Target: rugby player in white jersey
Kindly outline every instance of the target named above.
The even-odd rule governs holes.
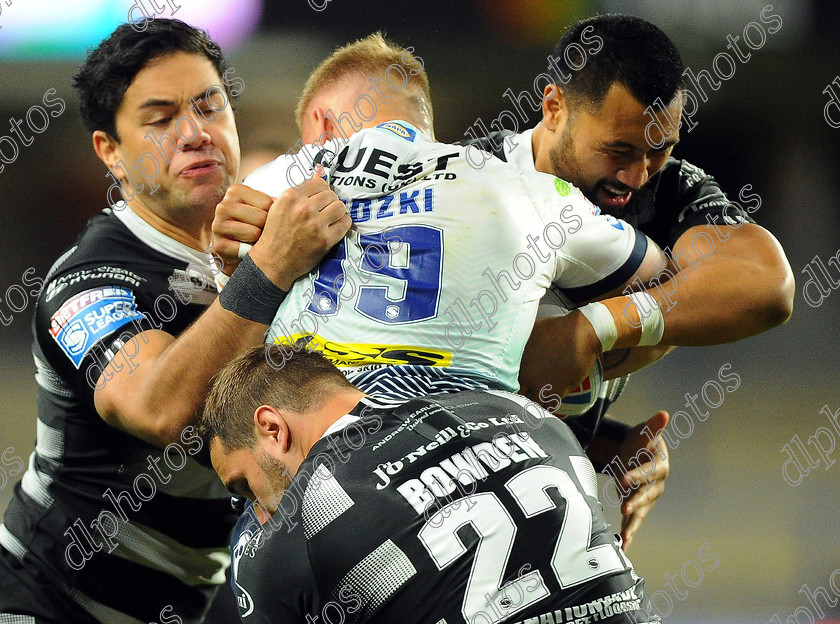
[[[464,371],[476,370],[482,373],[478,376],[507,388],[515,388],[515,370],[520,352],[515,349],[504,352],[499,359],[505,367],[500,374],[487,370],[496,364],[492,348],[482,349],[478,341],[471,361],[449,343],[439,344],[444,340],[446,331],[472,332],[471,341],[481,336],[488,344],[497,339],[502,330],[494,329],[504,314],[493,309],[495,298],[502,299],[508,295],[503,289],[518,290],[520,275],[512,263],[517,253],[512,253],[505,259],[495,252],[501,251],[489,242],[497,233],[489,222],[483,219],[484,212],[477,212],[474,208],[462,215],[463,220],[489,227],[485,249],[463,254],[469,259],[483,265],[492,279],[480,269],[475,272],[476,279],[471,280],[471,290],[464,290],[464,284],[459,284],[460,290],[443,287],[440,292],[450,296],[450,304],[439,306],[438,332],[437,341],[439,352],[430,349],[435,343],[416,341],[417,319],[400,319],[400,305],[381,305],[382,309],[366,316],[381,315],[374,323],[392,330],[403,322],[398,339],[391,335],[389,341],[382,338],[377,342],[372,340],[348,341],[346,333],[331,334],[331,327],[342,327],[342,323],[335,323],[334,314],[340,314],[343,302],[333,293],[327,293],[326,308],[320,310],[318,302],[301,306],[306,297],[307,289],[292,294],[298,299],[298,308],[305,307],[305,315],[297,314],[280,320],[280,324],[289,328],[285,335],[318,334],[320,342],[333,352],[333,361],[346,364],[367,365],[366,369],[359,369],[354,373],[368,375],[368,383],[376,377],[376,383],[396,385],[410,383],[378,368],[383,363],[406,363],[405,356],[410,349],[417,365],[417,358],[435,358],[452,366],[462,379]],[[321,140],[357,130],[361,125],[353,127],[353,118],[347,119],[343,111],[339,117],[333,111],[360,110],[361,97],[368,89],[369,76],[384,76],[393,66],[401,64],[404,54],[408,54],[405,66],[406,84],[397,92],[391,92],[386,103],[384,96],[375,101],[366,95],[368,118],[363,120],[365,125],[372,126],[396,117],[407,118],[430,136],[424,137],[422,133],[407,143],[427,141],[432,136],[431,113],[427,83],[420,63],[408,53],[398,48],[373,62],[365,62],[365,54],[354,53],[364,41],[336,53],[317,70],[310,79],[301,102],[299,120],[304,138],[308,140],[320,138]],[[233,261],[238,247],[238,241],[255,241],[259,235],[263,208],[270,203],[270,195],[278,192],[290,183],[286,173],[292,176],[291,182],[298,182],[308,174],[301,167],[305,159],[316,155],[321,149],[303,149],[298,160],[279,162],[249,178],[248,182],[256,184],[268,195],[243,186],[236,187],[219,207],[215,224],[216,250]],[[395,214],[401,210],[408,213],[414,210],[434,212],[430,204],[425,203],[425,194],[421,194],[420,204],[403,205],[401,199],[391,196],[394,207],[386,206],[383,201],[364,203],[365,193],[369,198],[382,194],[381,180],[377,181],[377,172],[385,171],[381,165],[393,164],[397,156],[391,152],[384,163],[361,162],[363,155],[358,149],[359,161],[344,157],[336,166],[340,174],[331,178],[337,189],[373,185],[375,189],[361,188],[346,195],[361,200],[351,204],[351,216],[355,215],[358,227],[362,229],[364,223],[377,220],[380,215],[384,220],[383,227],[410,216]],[[529,249],[536,259],[540,257],[539,245],[529,241],[543,240],[545,232],[542,226],[539,232],[520,232],[521,238],[517,241],[516,252]],[[321,275],[316,276],[313,290],[320,294],[323,290],[324,281],[328,285],[338,274],[342,259],[334,257],[325,264],[330,280]],[[565,386],[555,381],[555,387],[560,393],[578,383],[594,358],[593,354],[588,365],[579,366],[575,372],[568,368],[561,371],[568,375]],[[488,196],[492,196],[489,190],[495,183],[504,188],[503,180],[508,180],[511,174],[501,167],[497,176],[484,171],[480,178]],[[459,304],[477,312],[480,305],[492,317],[483,321],[478,317],[470,321],[459,315]],[[448,175],[475,176],[475,172],[468,165],[458,174],[441,170],[428,172],[438,178]],[[399,124],[389,130],[397,128],[406,135],[416,134],[416,129]],[[515,325],[516,341],[524,341],[528,333]],[[460,197],[459,202],[475,207],[477,197]],[[566,293],[570,299],[579,303],[584,299],[579,291]],[[579,193],[567,185],[562,185],[563,192],[580,199]],[[647,445],[644,439],[633,439],[634,450]],[[401,351],[398,358],[390,360],[384,358],[396,350]],[[296,329],[292,322],[299,319],[310,323],[304,328],[300,323]],[[582,315],[571,315],[572,322],[581,323]],[[527,300],[528,305],[536,305],[533,292]],[[335,126],[343,121],[349,126],[343,131]],[[345,317],[348,307],[352,313],[353,303],[343,305]],[[485,323],[485,333],[481,334],[477,323]],[[330,300],[337,302],[338,313],[331,308]],[[311,318],[325,320],[314,327]],[[356,327],[350,334],[355,337],[361,334]],[[486,327],[492,324],[495,334],[486,331]],[[460,367],[458,361],[470,363],[466,368]],[[526,315],[528,329],[533,318]],[[590,289],[593,296],[604,292]],[[406,284],[391,284],[397,288],[404,288]],[[376,357],[359,353],[365,350]],[[336,358],[340,351],[345,361]],[[489,280],[484,286],[477,280]],[[413,83],[408,77],[419,76]],[[338,253],[348,253],[343,246]],[[388,49],[380,39],[379,46]],[[551,280],[545,278],[542,288]],[[422,347],[423,354],[418,353],[418,345]],[[410,197],[412,191],[408,189],[406,198]],[[576,342],[572,348],[582,348]],[[436,373],[440,368],[430,367]],[[431,391],[427,385],[422,391]],[[388,319],[389,310],[394,318]],[[405,247],[412,248],[410,241]],[[523,257],[518,262],[527,262]],[[618,281],[611,286],[620,286]],[[375,172],[364,172],[368,168]],[[297,308],[286,306],[287,310]],[[364,276],[365,270],[358,274]]]

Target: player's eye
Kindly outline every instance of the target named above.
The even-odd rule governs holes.
[[[633,150],[629,148],[625,147],[615,147],[605,146],[603,149],[604,152],[612,156],[623,157],[629,156]]]
[[[162,126],[166,125],[170,122],[172,118],[170,117],[164,117],[162,118],[150,121],[147,125],[158,126]]]

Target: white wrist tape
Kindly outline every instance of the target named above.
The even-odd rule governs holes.
[[[660,307],[652,296],[646,292],[636,292],[629,295],[630,299],[635,303],[642,323],[642,336],[637,346],[651,346],[659,344],[662,338],[664,331],[664,318]],[[646,315],[645,310],[651,310]]]
[[[220,272],[215,275],[215,282],[218,292],[221,292],[227,284],[230,278],[225,273]]]
[[[608,308],[602,304],[597,302],[593,302],[577,309],[588,319],[601,343],[602,352],[610,351],[618,338],[618,333],[616,324]]]
[[[237,255],[240,260],[244,259],[248,252],[252,249],[253,245],[246,243],[240,242]]]

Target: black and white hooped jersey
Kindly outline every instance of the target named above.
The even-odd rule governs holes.
[[[558,624],[589,621],[607,623],[658,622],[644,591],[644,584],[623,554],[597,500],[595,471],[566,425],[520,396],[500,391],[467,391],[414,399],[397,408],[372,408],[363,402],[331,427],[310,451],[270,519],[262,526],[247,512],[235,529],[232,555],[234,588],[244,624],[324,622],[450,624],[547,622]]]
[[[93,388],[108,381],[102,373],[108,363],[132,370],[132,336],[156,328],[178,336],[216,298],[212,275],[206,272],[204,255],[158,232],[122,204],[93,217],[74,245],[57,260],[46,279],[35,310],[33,354],[36,366],[38,414],[36,447],[0,526],[0,545],[16,556],[25,566],[48,576],[79,605],[100,622],[131,624],[159,621],[162,608],[168,607],[185,622],[198,622],[221,582],[229,562],[229,534],[237,518],[214,471],[196,462],[203,443],[190,426],[182,432],[181,441],[162,450],[106,424],[94,409]]]

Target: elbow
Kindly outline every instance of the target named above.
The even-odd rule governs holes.
[[[179,443],[182,439],[183,432],[187,425],[175,421],[171,416],[166,417],[162,416],[158,418],[153,432],[148,441],[159,448],[164,448],[173,443]]]
[[[792,317],[795,294],[795,282],[793,274],[788,265],[775,272],[773,285],[768,291],[764,309],[765,317],[768,329],[784,324]]]

